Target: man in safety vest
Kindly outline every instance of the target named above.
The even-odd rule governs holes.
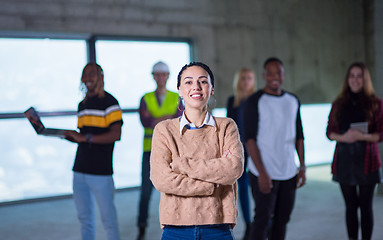
[[[149,202],[153,186],[149,178],[150,176],[150,159],[152,136],[155,125],[161,121],[166,119],[178,117],[182,115],[182,102],[178,103],[178,93],[167,90],[166,85],[169,75],[169,69],[166,63],[160,61],[155,64],[152,69],[152,74],[157,86],[156,90],[153,92],[146,93],[141,99],[139,110],[140,118],[142,124],[144,128],[143,153],[142,166],[142,173],[141,192],[140,197],[138,222],[139,232],[138,239],[144,239],[145,231],[147,224]]]

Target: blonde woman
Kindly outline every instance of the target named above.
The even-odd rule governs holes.
[[[358,219],[358,208],[360,208],[361,217],[360,222],[362,233],[362,239],[367,240],[371,239],[373,228],[373,196],[376,184],[381,181],[380,170],[381,163],[379,149],[377,143],[383,140],[383,102],[374,94],[374,90],[372,85],[369,72],[365,64],[360,62],[355,62],[349,67],[340,93],[333,103],[328,121],[327,136],[329,139],[337,142],[332,165],[333,180],[339,183],[342,192],[346,207],[346,223],[349,240],[358,239],[359,220]],[[365,122],[369,131],[363,132],[353,129],[352,124],[361,122]]]
[[[234,95],[230,97],[227,102],[227,117],[231,118],[235,121],[238,126],[239,132],[241,137],[241,141],[244,145],[243,112],[245,107],[245,103],[248,97],[254,93],[256,86],[256,82],[255,73],[251,69],[247,68],[241,68],[235,75],[233,83]],[[246,230],[243,239],[246,240],[250,232],[250,225],[251,221],[249,205],[248,187],[249,183],[246,168],[247,161],[248,155],[246,150],[244,147],[245,165],[244,163],[245,169],[243,175],[238,179],[239,195],[239,199],[241,207],[243,217],[246,224]]]
[[[237,180],[243,173],[243,149],[235,122],[228,118],[215,118],[207,110],[210,96],[214,94],[214,78],[213,74],[208,66],[199,62],[192,62],[182,68],[178,76],[177,86],[179,94],[185,104],[185,108],[182,117],[163,121],[156,125],[153,136],[150,162],[151,173],[150,177],[157,190],[161,192],[161,197],[159,209],[160,222],[163,229],[162,240],[183,239],[200,239],[207,240],[214,239],[229,240],[233,239],[232,229],[236,224],[238,214],[236,205],[237,195]]]

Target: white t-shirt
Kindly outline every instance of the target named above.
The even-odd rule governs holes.
[[[250,129],[246,128],[245,132],[251,131],[255,131],[254,138],[256,140],[264,167],[272,180],[286,180],[294,177],[297,173],[297,168],[295,163],[296,141],[297,136],[303,139],[303,134],[299,109],[300,105],[298,98],[292,94],[284,91],[281,96],[276,96],[265,93],[261,90],[250,97],[248,101],[246,111],[250,108],[252,113],[246,116],[254,119],[245,119],[245,126],[249,126],[249,124],[255,124],[254,128]],[[248,170],[258,177],[258,172],[249,155],[248,164]]]

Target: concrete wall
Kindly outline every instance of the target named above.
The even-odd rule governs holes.
[[[279,0],[273,1],[259,0],[83,0],[0,0],[0,33],[9,31],[53,33],[102,34],[125,36],[184,37],[193,39],[195,60],[202,61],[210,65],[217,78],[216,88],[217,106],[224,106],[227,98],[232,92],[232,81],[235,71],[244,66],[254,68],[258,78],[258,87],[263,87],[262,72],[262,64],[267,57],[276,56],[284,60],[286,77],[284,88],[299,95],[303,103],[331,102],[335,97],[343,80],[347,66],[355,60],[366,61],[365,18],[365,5],[362,0]],[[375,12],[371,21],[382,27],[382,15]],[[377,5],[382,9],[380,0],[368,1],[367,5],[373,9]],[[375,62],[382,62],[382,49]],[[377,41],[383,40],[381,30],[380,35],[373,39]]]
[[[375,0],[374,3],[374,14],[373,12],[374,20],[373,18],[374,24],[374,31],[373,38],[374,44],[372,48],[374,53],[373,57],[374,61],[373,66],[374,66],[373,73],[374,86],[377,93],[380,97],[383,97],[383,1]]]

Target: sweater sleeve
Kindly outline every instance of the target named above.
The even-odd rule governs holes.
[[[198,179],[209,182],[224,185],[231,185],[235,183],[238,178],[242,175],[244,167],[244,154],[243,146],[240,141],[239,133],[236,125],[234,121],[228,118],[228,124],[218,131],[224,131],[223,138],[223,143],[222,156],[214,159],[198,159],[198,160],[181,157],[176,161],[173,162],[172,167],[174,171],[184,174],[194,179]],[[230,151],[229,155],[225,157],[225,151]]]
[[[170,165],[172,158],[172,153],[169,147],[169,141],[165,133],[166,126],[163,121],[155,127],[152,140],[152,148],[150,160],[150,179],[157,190],[164,193],[182,196],[209,196],[213,194],[215,187],[213,183],[208,182],[192,178],[184,174],[174,172]]]

